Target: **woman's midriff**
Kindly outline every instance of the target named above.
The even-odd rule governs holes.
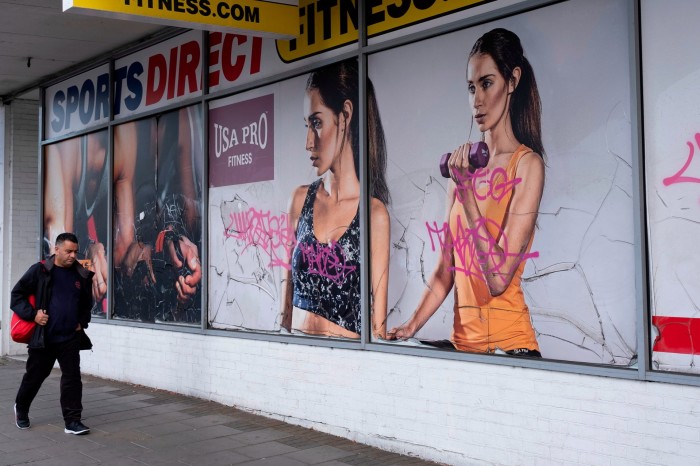
[[[293,311],[293,319],[292,326],[293,330],[312,335],[349,338],[352,339],[360,339],[360,334],[348,330],[318,315],[300,308],[294,306]]]

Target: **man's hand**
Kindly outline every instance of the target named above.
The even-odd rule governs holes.
[[[104,245],[98,242],[90,245],[87,251],[87,257],[92,261],[92,270],[94,273],[92,284],[92,292],[94,300],[97,301],[101,300],[105,295],[107,291],[107,280],[108,276],[107,267],[107,263]]]
[[[197,246],[184,236],[180,236],[179,243],[179,247],[182,254],[182,260],[178,256],[175,245],[171,240],[168,244],[167,249],[171,264],[181,270],[187,263],[187,267],[191,273],[184,276],[180,275],[175,283],[175,287],[178,295],[178,301],[185,302],[192,298],[196,294],[198,284],[201,280],[202,272]]]
[[[44,309],[39,309],[36,314],[34,320],[38,325],[43,326],[47,324],[49,316]]]
[[[152,246],[139,242],[132,242],[129,246],[122,264],[122,267],[129,278],[131,278],[138,263],[144,261],[147,266],[149,274],[148,276],[152,283],[156,283],[156,280],[152,264]]]

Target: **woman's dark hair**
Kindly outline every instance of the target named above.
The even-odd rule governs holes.
[[[337,117],[343,112],[343,105],[347,99],[352,103],[355,114],[350,120],[349,137],[353,154],[356,177],[360,180],[359,167],[359,121],[357,117],[359,94],[359,84],[358,63],[356,59],[351,59],[333,64],[311,72],[307,80],[306,91],[317,89],[322,101]],[[385,138],[373,86],[368,78],[367,83],[367,112],[369,164],[369,168],[372,197],[377,198],[386,205],[391,201],[385,176],[387,162]]]
[[[502,28],[498,28],[490,31],[481,36],[475,43],[469,55],[469,59],[475,55],[488,55],[493,59],[501,74],[508,83],[513,77],[513,71],[517,66],[522,70],[519,82],[512,95],[510,106],[511,121],[515,137],[524,144],[544,158],[545,153],[541,138],[541,102],[533,69],[525,56],[519,37],[511,31]]]

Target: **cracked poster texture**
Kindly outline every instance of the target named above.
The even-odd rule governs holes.
[[[231,133],[238,128],[238,139],[231,145],[235,153],[250,152],[254,161],[261,149],[247,145],[243,140],[238,121],[246,121],[251,117],[259,118],[261,109],[249,107],[250,103],[260,102],[259,96],[274,96],[267,107],[269,128],[265,137],[268,148],[275,147],[273,180],[243,183],[239,179],[226,181],[225,185],[209,188],[209,267],[208,282],[209,294],[208,321],[213,328],[265,332],[285,332],[281,327],[280,312],[284,272],[289,269],[289,254],[294,244],[288,216],[288,205],[291,194],[297,186],[314,181],[314,177],[305,152],[305,132],[302,117],[305,77],[292,79],[251,92],[215,101],[212,106],[217,125],[226,120]],[[217,170],[240,171],[241,167],[224,167]],[[238,109],[238,115],[231,115],[231,109]],[[221,159],[228,157],[229,153],[221,153]]]
[[[522,288],[543,357],[548,358],[627,366],[635,363],[637,350],[632,168],[629,71],[627,42],[619,27],[627,16],[624,7],[603,2],[591,2],[584,5],[568,2],[492,23],[375,54],[369,58],[368,69],[381,106],[389,154],[388,179],[393,201],[391,208],[391,253],[389,283],[388,328],[399,326],[413,314],[442,251],[435,239],[445,222],[447,180],[441,178],[437,165],[439,154],[453,150],[471,136],[472,141],[479,137],[476,126],[470,130],[469,107],[464,76],[469,45],[487,31],[500,26],[520,34],[540,87],[542,102],[542,131],[546,153],[545,184],[530,255],[525,257]],[[454,297],[451,291],[436,311],[411,342],[418,345],[420,340],[445,340],[453,338]],[[585,88],[593,77],[590,70],[602,67],[614,76],[594,94],[571,91]],[[589,25],[596,24],[597,35],[592,36]],[[603,58],[599,50],[610,50]]]
[[[223,328],[264,331],[279,331],[279,301],[282,264],[286,264],[287,253],[285,249],[287,229],[284,225],[286,214],[275,215],[270,203],[275,191],[271,182],[261,182],[240,187],[230,200],[222,200],[215,193],[225,193],[228,189],[222,188],[212,191],[210,198],[210,235],[215,241],[210,246],[216,253],[210,255],[210,290],[209,321],[217,328]]]
[[[649,270],[652,314],[649,339],[652,350],[652,367],[659,370],[680,372],[699,373],[698,358],[700,351],[700,251],[696,240],[700,235],[700,161],[698,156],[700,148],[700,115],[697,110],[700,99],[700,60],[695,49],[700,37],[697,27],[700,16],[694,1],[678,1],[670,11],[653,2],[643,2],[641,12],[644,27],[642,41],[655,45],[643,48],[645,118],[644,125],[647,199],[649,232]],[[668,37],[664,32],[668,24],[674,24],[674,34]]]

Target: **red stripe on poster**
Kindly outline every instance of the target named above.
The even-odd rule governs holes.
[[[99,242],[99,237],[98,239],[96,228],[94,216],[91,215],[88,219],[87,222],[88,235],[89,239],[93,242]]]
[[[657,329],[659,334],[656,339],[653,346],[653,351],[686,354],[700,354],[700,318],[671,317],[665,316],[653,316],[652,323]]]

